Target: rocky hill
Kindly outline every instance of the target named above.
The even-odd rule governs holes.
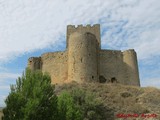
[[[100,110],[106,113],[106,120],[122,120],[126,118],[126,120],[154,120],[160,120],[160,89],[159,89],[152,87],[140,87],[124,85],[119,84],[115,83],[109,84],[86,83],[80,84],[73,82],[73,83],[61,85],[57,85],[56,88],[56,93],[60,95],[61,91],[66,90],[70,92],[76,88],[82,89],[89,92],[94,94],[95,95],[95,99],[99,99],[102,102],[105,109]]]
[[[88,83],[78,84],[74,82],[72,82],[72,83],[60,85],[56,85],[56,94],[58,95],[62,93],[62,91],[66,91],[71,92],[76,89],[81,89],[92,94],[94,94],[94,98],[100,100],[103,105],[103,107],[99,108],[101,112],[105,113],[105,115],[106,115],[104,120],[160,120],[160,89],[159,89],[152,87],[139,87],[133,86],[123,85],[116,83],[109,84],[93,83]],[[2,114],[1,109],[0,111],[0,117]]]

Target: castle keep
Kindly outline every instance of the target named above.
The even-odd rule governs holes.
[[[138,68],[136,52],[132,49],[127,50],[122,52],[123,51],[117,50],[107,50],[101,49],[100,24],[95,24],[97,25],[89,26],[91,25],[84,26],[80,25],[77,27],[70,25],[67,26],[66,49],[65,51],[61,52],[62,51],[56,52],[51,52],[42,54],[40,57],[32,57],[28,59],[28,67],[32,70],[42,70],[42,72],[47,72],[51,75],[52,83],[57,84],[67,83],[73,81],[80,83],[87,81],[92,82],[90,81],[97,82],[110,82],[111,80],[115,80],[119,83],[127,85],[133,85],[140,86],[140,84]]]

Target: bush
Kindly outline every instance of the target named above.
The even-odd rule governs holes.
[[[79,109],[81,114],[82,114],[82,118],[86,120],[105,120],[105,111],[103,105],[101,101],[95,98],[96,95],[93,93],[85,91],[82,89],[73,89],[71,93],[72,96],[76,107]]]
[[[58,108],[60,119],[61,120],[82,120],[82,116],[79,110],[75,105],[72,97],[69,93],[70,92],[63,91],[65,92],[62,92],[60,96],[58,98]]]

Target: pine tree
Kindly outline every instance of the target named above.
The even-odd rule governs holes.
[[[60,96],[58,98],[58,106],[59,116],[59,120],[82,120],[82,115],[78,108],[76,107],[74,103],[73,98],[69,92],[63,91],[65,92],[62,92]]]
[[[16,85],[11,85],[11,91],[8,96],[6,100],[5,99],[6,106],[3,110],[4,115],[3,120],[49,120],[57,120],[58,115],[57,104],[57,97],[54,92],[54,86],[51,85],[51,79],[49,75],[45,74],[44,75],[41,71],[37,71],[33,72],[31,70],[27,69],[26,69],[25,73],[21,76],[23,77],[19,77],[16,82]]]

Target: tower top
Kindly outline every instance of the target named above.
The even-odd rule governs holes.
[[[100,36],[100,24],[96,24],[92,26],[89,24],[85,26],[81,25],[78,25],[77,27],[74,25],[68,25],[67,28],[67,36],[66,41],[67,39],[66,44],[66,48],[68,48],[68,43],[69,45],[68,40],[70,35],[75,32],[84,33],[89,32],[95,35],[99,45],[99,48],[101,43]]]
[[[98,27],[100,28],[100,24],[95,24],[92,26],[89,24],[88,24],[85,26],[84,27],[81,23],[81,25],[78,25],[77,27],[74,25],[67,25],[67,30],[70,29],[75,29],[73,30],[84,28],[88,29],[92,29]]]

